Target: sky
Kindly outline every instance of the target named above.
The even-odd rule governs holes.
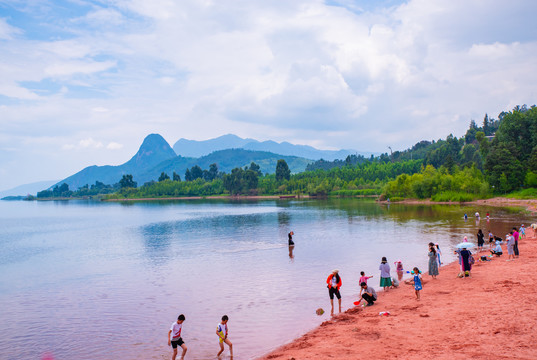
[[[369,0],[276,0],[268,1],[246,0],[95,0],[0,0],[0,191],[35,181],[62,179],[90,165],[118,165],[130,159],[149,133],[159,133],[172,145],[181,138],[204,140],[232,133],[241,137],[309,145],[322,149],[352,149],[375,152],[405,149],[422,140],[444,139],[447,135],[463,136],[471,120],[481,123],[486,113],[493,118],[517,105],[537,103],[537,28],[533,18],[537,10],[537,1],[531,0]]]

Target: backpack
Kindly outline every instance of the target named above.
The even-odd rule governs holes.
[[[469,255],[468,261],[470,265],[471,265],[475,264],[475,260],[473,256],[474,255]]]

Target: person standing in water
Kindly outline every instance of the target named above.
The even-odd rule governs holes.
[[[217,357],[218,357],[223,353],[224,349],[224,343],[225,343],[229,346],[230,354],[231,359],[233,359],[233,349],[232,344],[228,338],[228,328],[227,323],[229,319],[227,315],[223,315],[221,319],[221,322],[217,325],[216,332],[219,338],[220,351],[218,352]]]
[[[327,281],[326,281],[328,285],[327,286],[329,290],[329,294],[331,306],[331,315],[333,315],[334,311],[334,306],[333,302],[334,296],[335,295],[338,300],[339,306],[339,311],[341,314],[341,301],[340,288],[342,284],[341,278],[339,275],[339,270],[336,269],[332,271],[332,273],[328,276]]]
[[[291,246],[295,245],[292,239],[292,237],[294,234],[294,232],[292,231],[288,233],[288,245]]]
[[[181,336],[182,329],[182,325],[185,320],[185,316],[182,314],[178,316],[178,317],[176,322],[172,323],[171,327],[168,333],[168,346],[172,345],[173,351],[172,360],[175,360],[177,355],[177,348],[179,345],[182,349],[181,359],[184,359],[185,355],[187,351],[187,348]]]

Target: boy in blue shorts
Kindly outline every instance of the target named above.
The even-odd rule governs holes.
[[[177,355],[177,347],[179,346],[183,349],[181,359],[183,359],[187,351],[187,347],[181,337],[182,325],[185,320],[185,317],[182,313],[178,318],[176,322],[172,323],[171,327],[168,333],[168,346],[172,345],[173,351],[172,360],[175,360]]]
[[[233,360],[233,351],[232,344],[228,338],[228,329],[227,325],[228,319],[229,319],[227,315],[223,315],[225,316],[222,316],[221,323],[218,324],[216,330],[216,334],[218,335],[219,339],[220,350],[217,355],[218,358],[224,351],[224,345],[222,344],[226,343],[229,347],[231,360],[232,358]]]

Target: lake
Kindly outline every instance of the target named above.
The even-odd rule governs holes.
[[[439,243],[445,263],[453,260],[452,248],[466,235],[473,242],[478,228],[503,236],[511,227],[529,223],[528,216],[509,209],[463,206],[379,205],[373,202],[353,199],[329,199],[323,200],[205,201],[201,200],[118,203],[83,201],[0,202],[0,359],[37,359],[49,353],[56,359],[170,359],[172,350],[167,345],[167,334],[171,324],[181,312],[187,317],[183,327],[183,338],[188,347],[187,359],[214,359],[219,347],[215,329],[223,313],[229,316],[229,336],[234,345],[235,359],[251,359],[295,338],[329,318],[330,305],[325,280],[333,268],[339,269],[342,280],[343,309],[348,309],[357,298],[359,271],[375,276],[369,281],[378,288],[380,258],[385,255],[393,269],[393,260],[401,259],[407,271],[416,265],[426,271],[428,242]],[[287,245],[287,233],[293,230],[295,245],[292,255]],[[477,224],[472,215],[477,209],[483,217]],[[329,311],[318,317],[314,311],[320,307]],[[483,218],[487,211],[492,214],[489,224]],[[467,222],[462,218],[465,212],[471,217]],[[415,296],[409,287],[408,296]]]

